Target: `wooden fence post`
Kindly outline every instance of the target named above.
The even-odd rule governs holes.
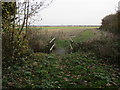
[[[72,44],[75,42],[70,38],[70,53],[74,52],[73,51],[73,47]]]

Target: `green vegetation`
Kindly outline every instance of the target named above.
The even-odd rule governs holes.
[[[15,17],[16,11],[16,2],[2,2],[2,16],[3,14],[2,19],[3,19],[2,23],[3,31],[1,37],[2,35],[2,65],[3,63],[2,67],[4,68],[8,68],[8,67],[13,65],[14,64],[21,64],[22,62],[21,58],[26,58],[24,57],[30,56],[28,55],[32,52],[31,51],[29,48],[28,43],[24,36],[26,36],[20,31],[15,29],[15,25],[16,15]]]
[[[63,48],[69,46],[70,42],[67,40],[56,40],[56,46],[59,48]]]
[[[62,56],[63,57],[56,56],[51,54],[51,55],[40,53],[36,53],[29,57],[28,59],[24,60],[24,62],[22,66],[20,65],[15,65],[6,69],[3,69],[3,75],[4,73],[3,82],[4,88],[10,87],[23,88],[118,88],[120,84],[119,81],[120,81],[118,69],[116,68],[112,65],[106,64],[103,62],[99,62],[99,60],[96,60],[90,59],[88,53],[82,53],[78,52],[80,53],[75,53]]]
[[[99,34],[97,30],[88,29],[90,30],[86,29],[77,36],[72,38],[75,43],[75,47],[73,44],[73,48],[77,51],[75,51],[71,54],[59,55],[58,56],[54,54],[48,54],[37,52],[38,53],[33,53],[25,58],[21,58],[22,64],[15,64],[14,66],[10,66],[7,68],[3,68],[3,76],[4,74],[3,81],[3,88],[10,88],[14,87],[19,88],[119,88],[120,84],[120,76],[119,69],[116,64],[110,63],[109,61],[115,60],[115,58],[119,53],[114,49],[119,46],[114,47],[116,44],[114,40],[111,39],[113,38],[108,32],[108,36],[105,32],[101,31]],[[58,38],[56,41],[56,48],[65,48],[69,46],[70,42],[69,38],[65,40]],[[39,34],[35,33],[34,34],[35,38],[34,39],[36,42],[38,39],[45,41],[45,36],[39,36]],[[116,52],[112,53],[110,53],[114,51]],[[110,44],[113,43],[115,44]],[[37,46],[32,46],[35,47]]]
[[[3,15],[2,20],[2,29],[3,27],[5,31],[6,28],[7,30],[11,22],[15,22],[13,21],[17,18],[14,17],[16,12],[16,8],[15,10],[16,6],[16,3],[14,2],[2,2],[2,17]]]
[[[116,12],[115,14],[111,14],[106,16],[102,19],[102,24],[100,28],[101,29],[105,31],[111,32],[116,34],[120,34],[120,29],[119,31],[120,27],[120,12]]]
[[[28,27],[28,21],[29,17],[34,15],[37,11],[36,9],[41,7],[45,1],[44,1],[39,4],[33,4],[30,7],[30,2],[25,2],[21,5],[22,9],[20,7],[20,14],[15,11],[19,11],[18,7],[16,7],[16,3],[6,3],[2,2],[3,8],[3,15],[5,15],[5,18],[3,18],[2,26],[3,28],[2,37],[3,35],[2,49],[3,65],[2,70],[3,74],[2,78],[3,84],[3,89],[24,88],[81,88],[120,88],[120,63],[118,59],[120,58],[120,36],[115,32],[119,32],[116,26],[116,19],[116,15],[110,16],[104,19],[101,28],[113,33],[106,32],[101,30],[97,30],[98,27],[62,27],[64,26],[58,27]],[[48,55],[46,52],[48,49],[49,42],[53,37],[57,37],[55,42],[56,44],[55,50],[59,49],[63,49],[65,53],[60,55],[54,51]],[[16,17],[16,13],[20,15],[23,13],[23,17]],[[19,18],[17,23],[15,24],[17,18]],[[73,38],[73,42],[69,41]],[[14,7],[15,9],[11,11]],[[107,24],[105,23],[107,19]],[[113,19],[115,22],[112,22]]]
[[[73,45],[72,45],[74,49],[73,51],[76,52],[78,51],[92,53],[99,59],[101,59],[101,60],[112,64],[116,64],[120,65],[119,61],[118,57],[119,59],[120,54],[119,49],[120,49],[119,45],[120,41],[119,42],[119,37],[114,38],[110,36],[106,35],[108,36],[101,35],[103,36],[99,38],[94,39],[96,38],[94,38],[90,40],[85,41],[83,42],[73,43]]]
[[[83,42],[90,39],[95,36],[93,32],[93,30],[92,30],[86,29],[88,30],[85,30],[81,33],[80,34],[78,37],[72,39],[76,42]]]
[[[96,36],[93,31],[92,29],[94,28],[92,28],[88,29],[84,27],[85,30],[81,30],[83,29],[80,30],[83,32],[79,33],[79,35],[75,37],[71,37],[75,43],[84,42],[93,38]],[[57,39],[56,42],[56,46],[58,47],[62,47],[63,48],[70,45],[70,41],[68,40],[63,40]],[[60,28],[59,27],[59,29],[60,29]]]

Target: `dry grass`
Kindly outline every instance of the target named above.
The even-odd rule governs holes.
[[[94,30],[94,28],[86,28],[74,29],[68,28],[70,29],[63,29],[62,27],[62,30],[59,26],[57,29],[50,29],[52,28],[48,29],[50,28],[46,29],[42,29],[30,30],[30,31],[32,35],[29,36],[32,37],[38,35],[43,37],[47,37],[45,38],[50,39],[52,37],[56,37],[58,39],[63,40],[67,40],[72,37],[76,37],[81,35],[80,34],[86,30]]]
[[[48,34],[48,32],[46,31],[43,32],[42,30],[29,30],[28,35],[27,33],[29,44],[29,45],[34,52],[46,52],[46,49],[45,51],[47,44],[48,46],[48,43],[51,38]]]
[[[62,29],[58,27],[58,29],[49,29],[45,30],[47,29],[42,29],[28,30],[28,34],[27,34],[29,42],[29,44],[31,48],[32,49],[36,52],[39,51],[43,51],[46,47],[47,46],[49,41],[54,37],[56,37],[58,41],[59,40],[68,40],[72,37],[76,37],[80,35],[80,34],[86,30],[85,28],[78,29],[74,29],[68,28],[70,29],[63,29],[62,27]]]
[[[79,40],[83,39],[84,40],[87,36],[89,40],[92,40],[97,39],[101,37],[102,35],[106,36],[104,35],[108,36],[109,35],[105,35],[107,34],[100,31],[101,30],[97,30],[94,28],[85,28],[75,29],[77,28],[73,29],[69,28],[70,29],[65,29],[58,27],[59,28],[51,29],[52,28],[48,29],[50,28],[45,29],[41,29],[29,30],[28,34],[28,38],[29,42],[31,48],[36,51],[40,51],[45,48],[48,43],[48,41],[49,41],[54,37],[56,37],[58,41],[61,40],[65,40],[69,41],[71,39],[69,38],[74,38],[78,39],[78,43],[79,41]],[[91,33],[94,33],[90,35],[89,33],[93,32]],[[87,35],[82,35],[83,33]],[[93,36],[92,37],[92,38],[89,37]],[[64,45],[64,42],[63,43]]]

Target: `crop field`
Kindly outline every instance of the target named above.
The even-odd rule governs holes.
[[[31,27],[30,30],[33,34],[35,33],[41,35],[41,34],[44,35],[46,34],[47,36],[52,37],[50,36],[58,38],[65,40],[63,39],[75,38],[73,37],[78,37],[81,36],[79,35],[83,33],[86,34],[84,33],[88,34],[86,33],[90,34],[92,32],[98,31],[95,29],[100,27]]]
[[[87,28],[99,28],[99,26],[32,26],[28,28],[37,29],[74,29]]]

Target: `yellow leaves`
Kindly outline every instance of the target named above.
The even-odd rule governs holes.
[[[3,5],[4,5],[3,1],[2,4]]]
[[[23,45],[23,48],[27,48],[27,46],[25,45]]]
[[[9,14],[9,11],[6,11],[7,14]]]

